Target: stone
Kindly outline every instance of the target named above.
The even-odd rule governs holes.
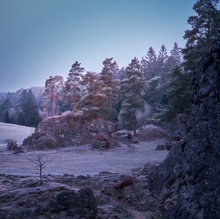
[[[49,117],[44,120],[40,123],[36,129],[34,134],[23,141],[23,145],[28,145],[29,148],[41,150],[44,149],[51,149],[59,147],[72,146],[78,146],[88,144],[92,144],[98,141],[104,143],[104,148],[110,148],[112,142],[110,138],[112,139],[112,134],[114,131],[114,124],[108,121],[101,118],[89,118],[81,114],[71,113],[53,117]],[[100,136],[104,136],[101,140]]]
[[[162,217],[172,219],[203,219],[210,218],[215,219],[219,218],[220,212],[220,163],[220,146],[219,142],[220,136],[220,77],[220,42],[217,41],[212,44],[212,50],[204,56],[198,63],[194,69],[192,83],[193,90],[191,114],[187,126],[185,139],[173,143],[169,154],[165,161],[152,171],[148,177],[148,185],[151,192],[160,199],[163,204],[164,213]]]
[[[122,189],[129,186],[133,185],[134,181],[134,178],[133,177],[129,175],[126,175],[122,177],[114,186],[115,189]]]
[[[72,191],[66,191],[62,192],[55,197],[55,199],[51,200],[48,204],[44,211],[44,213],[55,213],[66,212],[66,214],[65,218],[69,216],[74,218],[78,218],[93,219],[97,218],[98,211],[97,210],[96,201],[92,191],[90,188],[82,188],[84,189],[80,189],[78,192]]]

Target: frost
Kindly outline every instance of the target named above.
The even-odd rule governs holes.
[[[0,144],[4,144],[6,139],[11,139],[15,140],[18,144],[21,144],[25,138],[29,136],[33,133],[34,133],[35,128],[23,126],[13,124],[3,123],[0,122]]]

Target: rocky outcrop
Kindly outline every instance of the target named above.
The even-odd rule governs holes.
[[[164,207],[163,217],[173,219],[203,219],[210,218],[215,219],[219,218],[220,212],[220,130],[220,45],[219,41],[213,43],[210,53],[206,54],[197,65],[194,70],[192,84],[193,88],[192,107],[191,115],[188,124],[186,139],[181,139],[173,145],[167,159],[153,171],[149,174],[148,184],[152,193],[159,197]]]
[[[74,218],[78,218],[93,219],[97,218],[97,212],[98,214],[96,203],[92,190],[88,188],[83,188],[85,189],[81,189],[77,192],[73,191],[68,191],[62,192],[53,199],[49,201],[49,202],[44,210],[42,211],[46,214],[50,214],[62,212],[65,212],[64,215],[66,214],[66,217]]]
[[[96,200],[91,189],[87,188],[83,188],[77,191],[69,190],[63,186],[52,188],[34,187],[37,185],[32,185],[23,192],[21,187],[16,190],[11,191],[6,195],[2,192],[1,197],[0,218],[14,218],[18,219],[31,218],[72,218],[97,219],[98,212],[96,204]]]
[[[81,113],[72,113],[74,112],[63,115],[52,117],[47,118],[39,124],[32,136],[24,140],[23,145],[28,145],[35,149],[50,149],[59,147],[72,146],[78,146],[87,144],[91,144],[95,145],[94,148],[108,148],[113,147],[116,143],[111,137],[111,135],[114,130],[114,124],[101,118],[89,118],[85,116]]]
[[[94,176],[75,176],[71,174],[57,175],[44,175],[42,186],[37,177],[31,176],[20,176],[0,174],[0,219],[10,218],[17,219],[38,219],[42,218],[67,219],[117,219],[152,218],[156,218],[155,211],[159,205],[157,197],[153,197],[146,186],[146,178],[150,170],[155,167],[159,163],[148,163],[143,168],[133,169],[129,175],[121,175],[117,173],[102,172]]]

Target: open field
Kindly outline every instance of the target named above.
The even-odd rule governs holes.
[[[61,175],[65,174],[82,175],[94,175],[100,173],[98,172],[106,171],[114,173],[128,174],[133,168],[139,168],[144,166],[144,164],[149,163],[162,162],[168,153],[168,151],[159,151],[155,150],[157,145],[163,143],[163,139],[158,141],[148,142],[141,142],[135,145],[133,149],[126,146],[107,151],[91,150],[88,146],[72,147],[56,150],[45,151],[27,152],[18,154],[14,154],[11,152],[3,149],[0,153],[1,160],[0,163],[0,174],[25,175],[32,175],[39,174],[35,164],[28,159],[36,160],[38,155],[42,156],[42,160],[49,160],[43,172],[45,174],[50,174]]]
[[[164,150],[158,151],[156,148],[158,144],[163,144],[166,139],[160,138],[153,139],[146,141],[141,141],[132,147],[125,144],[110,150],[93,150],[90,145],[62,148],[54,150],[40,151],[28,151],[24,148],[24,153],[17,154],[12,151],[7,150],[7,146],[4,142],[4,139],[8,138],[16,140],[19,144],[25,138],[35,130],[31,128],[7,124],[0,124],[1,130],[1,142],[3,142],[0,146],[0,189],[3,209],[8,211],[1,211],[7,215],[11,214],[18,215],[15,211],[19,209],[20,215],[22,215],[22,211],[27,212],[26,210],[30,208],[29,203],[34,203],[35,208],[40,205],[48,206],[48,200],[51,200],[58,194],[57,191],[62,191],[77,190],[86,187],[91,188],[97,201],[98,213],[100,219],[111,218],[124,218],[133,219],[152,218],[155,214],[155,209],[148,208],[153,204],[159,205],[155,199],[146,188],[146,177],[149,171],[165,159],[169,151]],[[114,185],[119,181],[123,175],[128,175],[134,177],[134,185],[126,187],[126,191],[123,195],[123,199],[118,199],[118,195],[121,195],[121,191],[114,190]],[[42,162],[47,161],[45,168],[43,170],[43,180],[44,182],[42,186],[38,186],[39,174],[39,165],[32,162],[37,160],[38,156],[42,158]],[[61,211],[59,218],[67,218],[65,211]],[[45,198],[39,200],[35,197],[41,197],[43,193]],[[131,197],[133,201],[127,202]],[[21,207],[19,203],[25,203]],[[138,207],[142,205],[141,209]]]
[[[13,124],[3,123],[0,122],[0,145],[6,143],[4,142],[8,139],[11,139],[16,140],[18,144],[21,144],[23,140],[34,132],[35,128],[23,126]]]
[[[162,162],[168,153],[167,151],[159,151],[155,150],[157,145],[163,143],[164,139],[158,139],[151,141],[140,142],[134,145],[134,148],[128,147],[126,144],[111,150],[92,150],[89,145],[77,147],[69,147],[55,150],[41,151],[27,151],[24,153],[15,154],[11,151],[7,151],[7,147],[4,141],[8,138],[13,139],[20,143],[22,142],[24,138],[34,132],[34,128],[27,127],[9,124],[0,123],[0,166],[0,174],[25,175],[34,175],[39,173],[36,165],[29,159],[36,160],[38,155],[42,156],[42,160],[46,160],[48,161],[44,170],[43,171],[44,174],[50,174],[61,175],[65,174],[82,175],[94,175],[100,172],[105,171],[124,174],[129,173],[134,168],[142,167],[147,163]]]

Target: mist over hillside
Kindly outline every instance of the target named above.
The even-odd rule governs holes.
[[[18,90],[15,92],[0,92],[0,104],[1,104],[7,99],[11,100],[10,101],[13,105],[17,104],[17,101],[18,103],[20,97],[23,90],[27,90],[31,89],[36,99],[42,98],[43,94],[44,87],[32,87],[30,88],[25,88],[27,89],[22,88]]]

